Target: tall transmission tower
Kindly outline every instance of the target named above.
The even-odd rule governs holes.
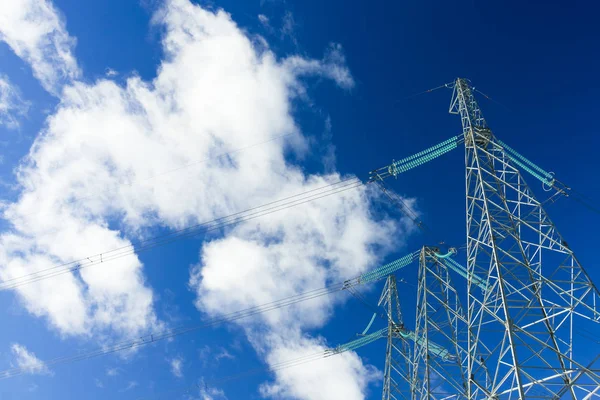
[[[553,176],[541,170],[496,138],[488,126],[478,105],[469,81],[458,78],[453,85],[453,94],[449,111],[461,117],[465,145],[466,186],[467,268],[468,273],[467,308],[466,396],[470,399],[489,398],[506,398],[581,399],[600,398],[600,374],[593,366],[600,356],[580,346],[574,337],[578,328],[587,322],[600,323],[599,292],[530,189],[516,166],[526,170],[542,181],[547,188],[555,187]],[[474,277],[485,278],[485,290]]]
[[[549,200],[560,194],[569,195],[569,188],[496,137],[488,126],[473,94],[475,90],[467,79],[458,78],[454,82],[441,86],[453,89],[449,112],[461,116],[463,132],[436,145],[371,172],[369,182],[376,182],[382,187],[385,179],[399,175],[442,156],[465,143],[467,268],[431,247],[422,248],[420,259],[415,332],[407,338],[414,344],[412,351],[399,352],[409,357],[411,399],[433,398],[500,399],[600,399],[599,337],[597,333],[600,322],[600,293],[546,213],[543,202],[538,201],[519,171],[524,170],[543,183],[544,190],[554,192]],[[384,392],[384,399],[390,398],[391,386],[388,382],[393,358],[392,333],[388,338]],[[462,285],[454,285],[449,278],[460,274]],[[466,282],[466,290],[456,290]]]

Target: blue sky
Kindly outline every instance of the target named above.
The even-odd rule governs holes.
[[[460,133],[460,119],[447,113],[451,93],[446,90],[410,97],[462,75],[495,101],[479,98],[485,117],[497,136],[569,185],[600,203],[597,114],[599,105],[598,6],[591,2],[567,5],[560,2],[431,2],[207,1],[193,7],[187,0],[86,2],[63,0],[40,2],[21,0],[0,7],[0,102],[0,186],[4,217],[1,222],[0,279],[4,280],[94,254],[322,185],[349,173],[365,179],[370,171]],[[348,192],[217,233],[183,240],[91,269],[89,274],[56,278],[0,293],[0,370],[18,366],[25,350],[42,361],[73,355],[179,325],[196,325],[210,317],[260,304],[354,275],[423,246],[442,241],[457,246],[464,244],[464,157],[460,149],[391,182],[390,187],[411,200],[432,232],[422,234],[392,208],[365,191]],[[304,398],[379,398],[384,352],[383,341],[314,367],[310,363],[275,374],[263,373],[221,383],[210,382],[257,367],[270,365],[355,338],[368,322],[372,312],[356,299],[343,296],[323,299],[248,321],[197,331],[130,352],[48,367],[29,363],[30,373],[0,381],[0,397],[10,399],[87,398]],[[548,212],[596,283],[600,274],[593,266],[600,216],[566,197],[548,207]],[[414,287],[409,284],[400,286],[405,313],[413,315]],[[366,288],[366,297],[374,304],[382,284]],[[398,274],[409,282],[417,278],[414,266]],[[547,195],[529,178],[536,195]],[[181,389],[205,381],[187,394]]]

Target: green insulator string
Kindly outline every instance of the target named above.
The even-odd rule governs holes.
[[[393,163],[388,167],[388,171],[390,175],[396,176],[399,174],[426,163],[458,147],[458,142],[457,138],[453,138],[451,142],[433,150],[429,149],[423,153],[427,153],[419,156],[414,156],[408,161],[403,160]]]
[[[512,148],[502,141],[501,140],[497,140],[499,144],[515,156],[530,166],[544,176],[549,179],[551,179],[554,177],[552,175],[541,168],[529,160]]]
[[[456,357],[451,356],[448,350],[437,344],[429,340],[427,344],[427,349],[430,354],[438,358],[440,358],[446,361],[454,359]],[[415,338],[414,333],[413,335],[411,331],[412,339],[416,343],[421,346],[422,346],[425,341],[426,340],[422,337]]]
[[[419,253],[420,252],[414,252],[389,263],[364,274],[360,276],[359,281],[361,283],[366,283],[378,280],[406,266],[414,261]]]
[[[550,187],[554,185],[555,180],[552,178],[549,180],[544,177],[540,175],[523,163],[521,162],[515,157],[508,153],[505,153],[509,159],[540,181],[544,184]]]
[[[543,183],[549,186],[553,186],[554,182],[554,178],[552,174],[539,167],[502,141],[501,140],[497,140],[499,144],[503,147],[506,152],[505,154],[514,162],[533,176],[535,177]]]
[[[351,351],[368,344],[385,336],[387,332],[387,327],[377,331],[373,333],[345,344],[339,345],[332,350],[330,354],[335,354],[347,351]]]
[[[450,269],[454,271],[460,275],[464,278],[468,280],[468,272],[466,268],[451,258],[457,252],[451,250],[447,254],[441,255],[443,254],[433,253],[439,259]],[[482,289],[487,290],[487,285],[485,281],[479,277],[473,274],[473,282]]]
[[[405,158],[393,163],[396,164],[396,163],[400,164],[413,160],[413,159],[421,156],[445,146],[453,142],[455,142],[462,138],[462,135],[458,135],[436,145],[422,151],[411,156]]]

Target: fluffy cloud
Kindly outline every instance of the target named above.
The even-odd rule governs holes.
[[[210,12],[185,0],[170,0],[154,16],[154,23],[164,28],[162,44],[166,57],[151,83],[134,76],[121,85],[108,78],[89,84],[70,80],[60,91],[60,104],[19,169],[17,178],[22,190],[18,201],[5,207],[4,215],[13,228],[0,236],[0,281],[11,279],[92,254],[129,245],[132,239],[152,234],[157,227],[178,228],[225,215],[334,182],[343,177],[330,166],[326,175],[308,175],[286,155],[304,153],[308,145],[292,117],[292,102],[307,95],[306,76],[327,77],[346,90],[354,85],[340,45],[331,44],[321,60],[293,56],[279,60],[261,39],[248,37],[224,11]],[[355,276],[376,262],[409,231],[388,220],[376,217],[370,212],[371,192],[362,187],[282,211],[222,232],[203,245],[200,262],[191,269],[190,284],[197,294],[197,307],[207,314],[216,315],[256,305]],[[104,264],[18,287],[15,291],[30,313],[46,318],[62,335],[115,335],[132,337],[162,326],[155,314],[153,292],[144,279],[142,262],[134,255]],[[271,312],[249,323],[246,330],[253,344],[269,363],[324,346],[323,340],[303,337],[303,329],[322,326],[332,312],[335,301],[324,297],[300,304],[285,312]],[[321,368],[323,382],[337,383],[353,381],[348,390],[348,398],[361,398],[374,373],[353,353],[338,357],[335,370]],[[36,71],[39,81],[53,89],[60,81],[56,71],[72,71],[64,76],[77,77],[76,62],[66,63],[72,42],[57,16],[54,33],[65,40],[55,40],[54,54],[39,53],[55,73],[54,77]],[[317,400],[314,393],[300,389],[302,380],[315,378],[304,370],[277,373],[275,382],[264,387],[265,393]],[[13,45],[15,35],[3,37],[28,62],[34,62],[33,56]],[[44,10],[54,10],[50,3],[42,3]],[[298,342],[285,341],[285,337],[296,337]],[[265,330],[266,335],[256,335],[257,329]],[[18,13],[19,21],[28,19]]]
[[[44,88],[52,93],[56,93],[62,82],[78,77],[80,72],[72,52],[75,41],[66,31],[64,21],[49,0],[12,0],[0,2],[0,39],[6,42],[16,54],[30,65],[36,78],[40,81]]]
[[[369,200],[365,189],[356,189],[283,211],[274,216],[263,217],[255,224],[246,224],[233,229],[227,237],[212,241],[203,247],[201,264],[192,269],[191,285],[198,290],[198,307],[212,314],[227,313],[248,307],[257,306],[297,294],[302,291],[319,288],[330,282],[338,282],[356,276],[378,261],[377,250],[386,251],[393,242],[389,240],[396,225],[388,221],[377,221],[369,211]],[[260,323],[266,322],[273,326],[293,324],[302,328],[316,327],[322,325],[330,314],[333,303],[329,297],[320,297],[284,309],[274,310],[260,316]],[[313,176],[294,185],[309,190],[322,186],[335,178],[330,176]]]
[[[170,361],[171,372],[172,372],[174,376],[179,378],[183,377],[183,373],[182,369],[183,365],[183,360],[180,358],[175,358]]]
[[[19,88],[12,84],[6,76],[0,74],[0,126],[3,125],[10,129],[16,129],[19,125],[19,119],[27,113],[30,103],[22,99]]]
[[[37,358],[34,353],[29,351],[25,346],[16,343],[11,346],[11,351],[14,357],[14,366],[20,369],[26,373],[33,374],[49,374],[50,372],[44,362]]]
[[[277,399],[286,398],[320,400],[339,399],[365,399],[367,385],[373,381],[381,379],[381,373],[373,367],[364,365],[358,356],[353,351],[307,363],[300,363],[288,368],[275,369],[276,382],[262,385],[261,392],[265,397],[271,397]],[[267,360],[272,365],[284,365],[291,360],[301,359],[324,351],[327,347],[325,342],[321,339],[309,338],[292,334],[292,336],[269,337],[269,341],[276,341],[270,345],[274,350],[269,353]]]

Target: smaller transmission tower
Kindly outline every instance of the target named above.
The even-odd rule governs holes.
[[[467,321],[463,312],[458,294],[451,280],[448,267],[443,261],[455,253],[454,249],[444,255],[439,254],[439,248],[426,246],[421,249],[418,278],[416,317],[412,377],[413,399],[465,399],[468,379],[463,363],[467,354]]]
[[[407,399],[411,398],[411,385],[412,365],[411,348],[409,344],[409,339],[413,333],[405,329],[402,316],[398,294],[396,280],[395,276],[390,275],[387,279],[378,304],[385,310],[388,324],[387,329],[387,341],[382,400],[399,399]]]

